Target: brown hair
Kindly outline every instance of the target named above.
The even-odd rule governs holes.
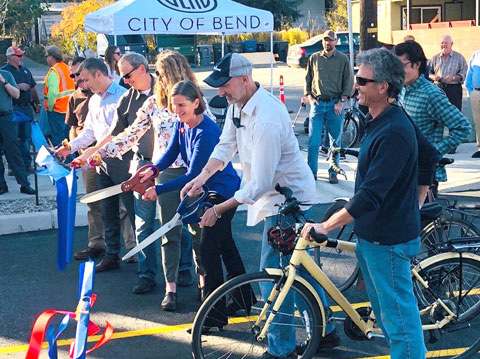
[[[178,82],[186,80],[191,80],[198,88],[198,83],[194,74],[185,56],[175,51],[165,50],[158,54],[156,62],[156,73],[158,77],[155,87],[155,94],[157,99],[157,103],[165,108],[168,108],[172,113],[171,100],[171,88]]]
[[[182,95],[186,97],[190,102],[194,102],[197,98],[199,101],[199,106],[194,110],[195,115],[203,114],[206,109],[205,103],[203,99],[203,95],[201,91],[197,85],[193,82],[189,80],[184,80],[186,81],[181,81],[177,83],[172,87],[171,92],[171,96],[178,95]]]
[[[119,47],[114,45],[111,45],[106,48],[105,53],[105,62],[107,65],[112,75],[115,71],[118,74],[120,74],[118,66],[118,62],[115,61],[114,54]]]

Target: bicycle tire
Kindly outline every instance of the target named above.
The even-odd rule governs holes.
[[[264,271],[241,275],[226,282],[218,288],[204,301],[195,318],[192,330],[192,354],[195,359],[204,359],[227,358],[231,359],[248,358],[259,358],[267,349],[267,338],[260,342],[256,340],[252,328],[264,304],[260,291],[259,282],[272,287],[282,278],[278,275],[271,275]],[[291,289],[297,298],[302,298],[305,306],[301,313],[294,315],[287,313],[282,313],[282,308],[277,312],[275,320],[279,318],[293,320],[290,324],[295,326],[296,345],[307,342],[302,359],[308,359],[313,356],[321,338],[321,330],[324,325],[317,302],[309,290],[298,281],[294,281]],[[248,285],[252,287],[254,295],[258,302],[247,312],[243,309],[238,310],[235,317],[229,315],[228,323],[221,331],[215,332],[201,333],[206,321],[217,314],[214,309],[222,301],[231,302],[231,298],[237,297],[237,308],[245,308],[244,303],[252,299],[238,296],[239,290]],[[281,323],[285,326],[289,323]]]
[[[425,343],[429,352],[429,357],[435,357],[439,356],[458,359],[480,357],[479,351],[480,347],[480,315],[480,257],[476,256],[460,258],[461,254],[457,252],[438,254],[428,259],[429,264],[423,265],[426,261],[421,262],[418,266],[420,276],[428,282],[429,290],[424,287],[414,275],[413,280],[413,288],[419,304],[420,310],[431,305],[439,298],[455,313],[455,320],[440,329],[425,331]],[[431,324],[443,319],[446,313],[442,307],[438,306],[422,316],[422,324]],[[462,285],[460,288],[460,277]]]
[[[476,237],[480,237],[480,229],[471,223],[459,218],[449,218],[441,216],[441,217],[424,225],[420,236],[422,244],[421,248],[417,257],[418,261],[438,253],[438,244],[445,242],[449,239],[457,238]]]
[[[323,247],[314,249],[314,257],[317,263],[340,291],[345,291],[353,285],[358,276],[360,270],[356,256],[354,252],[349,252],[332,248]],[[358,241],[353,232],[353,223],[352,223],[330,232],[328,237],[348,241]],[[348,201],[345,200],[337,200],[327,209],[322,220],[324,222],[344,207]]]
[[[353,114],[345,117],[342,128],[342,133],[341,142],[342,148],[349,148],[353,146],[357,142],[358,138],[358,134],[359,130],[357,121],[354,119]]]

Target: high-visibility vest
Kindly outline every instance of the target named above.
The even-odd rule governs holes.
[[[70,77],[70,72],[68,66],[63,62],[59,62],[52,66],[47,73],[44,80],[44,97],[45,109],[48,108],[46,99],[48,94],[47,79],[51,71],[55,72],[60,79],[59,84],[58,95],[57,95],[53,110],[54,112],[63,113],[67,113],[68,102],[69,98],[75,89],[75,82]]]

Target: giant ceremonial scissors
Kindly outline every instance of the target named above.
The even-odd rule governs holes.
[[[127,253],[121,260],[125,260],[136,254],[161,237],[175,227],[179,225],[197,223],[201,221],[201,217],[206,209],[213,206],[211,203],[205,201],[208,194],[208,188],[204,184],[203,189],[203,193],[196,201],[189,205],[187,203],[190,197],[185,196],[183,200],[179,205],[172,219],[150,235]]]
[[[134,191],[139,193],[142,195],[144,194],[147,188],[154,185],[153,179],[159,175],[159,170],[152,164],[143,166],[129,179],[117,185],[95,191],[85,195],[80,199],[80,203],[90,203],[98,201],[119,194],[123,192]],[[140,182],[141,178],[141,173],[146,170],[151,170],[155,173],[149,178],[149,180],[143,183]]]

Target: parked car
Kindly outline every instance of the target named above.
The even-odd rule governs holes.
[[[301,67],[305,68],[309,57],[312,54],[323,49],[322,40],[322,34],[309,39],[301,44],[289,46],[287,60],[287,65],[294,67]],[[349,46],[348,39],[349,35],[348,32],[337,32],[337,42],[336,49],[349,57]],[[353,33],[353,42],[354,56],[358,53],[359,49],[360,41],[359,33]]]

